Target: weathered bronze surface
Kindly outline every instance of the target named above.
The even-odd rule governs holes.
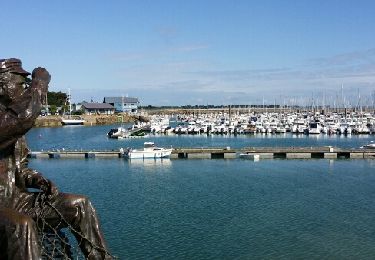
[[[44,178],[42,174],[27,167],[27,156],[28,150],[24,135],[32,126],[40,111],[43,100],[47,93],[50,75],[46,69],[39,67],[33,70],[31,84],[27,84],[27,76],[31,74],[24,70],[19,59],[0,59],[0,259],[41,259],[41,246],[39,236],[37,231],[41,224],[40,217],[51,227],[57,229],[68,227],[72,229],[83,253],[87,259],[110,259],[108,252],[95,210],[87,197],[73,194],[59,193],[56,187],[51,181]],[[27,188],[36,188],[41,192],[30,192]]]

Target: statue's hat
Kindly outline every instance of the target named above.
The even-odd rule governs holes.
[[[26,71],[22,68],[22,64],[21,60],[14,58],[11,58],[7,59],[0,59],[0,73],[6,72],[17,73],[15,74],[26,75],[30,75],[30,73]]]

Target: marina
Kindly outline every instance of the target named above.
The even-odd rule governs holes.
[[[375,259],[375,185],[375,66],[374,1],[167,1],[67,1],[3,1],[2,6],[2,56],[0,60],[0,259],[87,259],[91,260],[146,259],[178,260],[285,259]]]
[[[205,131],[198,115],[193,117],[159,115],[151,117],[149,124],[125,123],[111,125],[50,128],[33,128],[27,136],[31,150],[29,157],[30,167],[49,173],[49,177],[58,183],[62,192],[74,191],[89,195],[101,212],[103,227],[116,255],[134,258],[151,258],[156,255],[166,259],[178,259],[182,255],[194,259],[219,258],[237,258],[245,255],[252,257],[312,258],[319,256],[364,258],[373,254],[373,235],[367,235],[368,225],[362,225],[374,216],[372,188],[375,181],[373,173],[375,158],[373,123],[371,114],[362,121],[368,131],[359,130],[352,124],[335,124],[326,119],[316,122],[316,116],[306,117],[297,113],[292,125],[274,118],[288,118],[277,114],[246,114],[234,116],[225,114],[207,115],[207,120],[213,122]],[[105,134],[113,129],[120,134],[115,139]],[[80,180],[88,185],[72,186],[72,179]],[[355,238],[359,235],[371,246],[364,246]],[[329,241],[329,249],[322,250],[323,245],[322,240]],[[323,131],[329,125],[337,126],[336,130]],[[232,250],[233,241],[239,239],[239,246]],[[269,240],[270,232],[281,239]],[[115,202],[108,204],[108,197],[117,197]],[[193,243],[204,238],[207,243]],[[108,190],[100,195],[96,190]],[[346,224],[348,219],[354,226]],[[296,243],[295,235],[300,237]]]
[[[113,139],[106,136],[109,129],[118,128],[120,124],[96,126],[77,126],[53,128],[34,128],[26,135],[31,150],[29,162],[30,167],[44,173],[58,185],[61,192],[76,192],[89,195],[100,214],[100,219],[112,250],[115,255],[138,259],[148,259],[157,256],[164,259],[178,259],[182,256],[193,259],[224,258],[240,258],[246,255],[252,258],[312,258],[320,256],[363,258],[373,255],[373,232],[369,233],[368,221],[372,221],[375,211],[373,207],[374,163],[374,149],[359,148],[371,144],[375,137],[370,134],[347,135],[337,134],[295,134],[288,132],[281,134],[176,134],[150,133],[142,138]],[[120,149],[142,148],[145,142],[153,142],[161,147],[173,149],[169,158],[126,159]],[[123,128],[130,129],[133,124],[124,124]],[[233,247],[233,241],[238,241],[238,247]],[[366,245],[358,240],[359,234]],[[113,203],[107,202],[115,196]],[[278,238],[270,240],[269,235]]]
[[[243,109],[237,109],[229,107],[222,110],[196,110],[184,113],[178,112],[153,114],[148,116],[148,122],[142,122],[142,128],[137,128],[148,133],[159,134],[174,135],[239,135],[264,134],[269,135],[291,133],[299,135],[318,135],[322,134],[329,135],[340,135],[345,136],[369,134],[375,134],[375,118],[373,110],[366,112],[359,110],[346,110],[334,112],[325,110],[304,110],[294,109],[282,111],[275,111]]]

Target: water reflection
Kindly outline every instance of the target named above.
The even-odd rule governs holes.
[[[306,135],[300,134],[292,134],[291,137],[293,139],[302,138],[306,138]]]
[[[171,167],[172,163],[170,159],[169,158],[157,159],[152,158],[148,159],[129,159],[127,160],[130,166],[142,166],[148,169],[160,167],[167,167],[167,168]]]
[[[328,172],[329,174],[333,174],[334,172],[334,166],[335,160],[331,159],[327,160],[329,161]]]

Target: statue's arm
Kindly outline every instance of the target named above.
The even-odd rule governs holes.
[[[46,193],[48,195],[57,195],[58,191],[56,186],[53,182],[48,179],[44,178],[42,174],[35,170],[33,170],[29,168],[23,168],[19,174],[18,177],[20,181],[21,186],[24,186],[21,188],[32,188],[39,189]]]
[[[39,114],[42,104],[42,100],[44,100],[48,90],[48,85],[50,81],[50,76],[47,70],[39,67],[33,70],[32,75],[32,81],[30,87],[25,89],[23,93],[12,102],[9,106],[9,110],[13,111],[20,119],[28,121],[32,125]]]
[[[13,99],[7,106],[1,105],[0,110],[0,149],[4,149],[14,142],[28,131],[33,125],[40,112],[42,101],[47,92],[50,75],[44,68],[35,68],[32,74],[32,81],[31,86],[26,89],[18,96]]]

